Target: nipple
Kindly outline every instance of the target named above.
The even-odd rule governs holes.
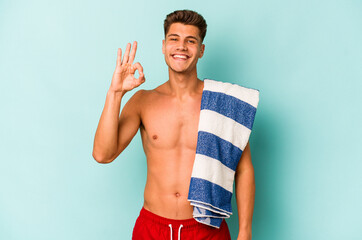
[[[157,135],[153,135],[152,137],[155,141],[158,137]]]

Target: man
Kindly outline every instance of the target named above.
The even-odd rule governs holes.
[[[127,45],[123,58],[121,49],[118,49],[116,68],[107,95],[105,104],[95,136],[93,154],[96,161],[100,163],[111,163],[126,148],[139,129],[141,134],[143,146],[147,159],[147,180],[144,193],[144,204],[133,231],[133,239],[163,239],[164,236],[182,239],[230,239],[228,227],[224,219],[219,229],[208,226],[193,220],[193,208],[187,200],[197,141],[197,134],[203,83],[197,76],[197,61],[203,56],[205,48],[203,42],[206,32],[206,22],[202,16],[192,11],[184,10],[171,13],[166,17],[164,24],[165,38],[162,43],[162,49],[169,72],[169,80],[152,90],[139,90],[127,101],[119,117],[121,101],[125,93],[141,85],[146,80],[140,63],[133,63],[137,47],[137,42]],[[247,144],[240,159],[235,176],[235,183],[239,222],[239,240],[250,240],[255,189],[254,174],[251,158],[249,144]],[[139,73],[139,79],[134,78],[134,74],[137,69]]]

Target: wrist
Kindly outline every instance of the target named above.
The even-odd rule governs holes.
[[[122,98],[125,94],[127,91],[125,90],[117,91],[113,89],[110,87],[107,93],[107,95],[111,95],[116,97],[120,97]]]
[[[239,232],[237,239],[238,240],[252,240],[252,236],[251,232],[249,233],[243,232]]]
[[[240,228],[239,226],[239,228],[238,239],[247,240],[251,240],[252,232],[251,227]]]

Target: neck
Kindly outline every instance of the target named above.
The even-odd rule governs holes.
[[[175,96],[177,98],[181,100],[186,97],[187,97],[200,93],[200,88],[202,93],[202,88],[203,84],[202,81],[197,78],[197,74],[196,67],[194,71],[188,72],[178,73],[169,68],[169,86],[171,94]]]

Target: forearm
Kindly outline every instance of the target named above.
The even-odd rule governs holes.
[[[118,124],[122,97],[124,96],[125,92],[116,92],[110,89],[107,93],[105,104],[96,132],[94,142],[93,153],[93,157],[99,162],[105,162],[112,157],[117,152],[118,134]]]
[[[235,180],[236,184],[235,186],[237,206],[238,211],[239,223],[239,239],[246,240],[251,240],[252,220],[254,207],[255,193],[255,183],[254,170],[252,166],[241,171],[236,175]]]

